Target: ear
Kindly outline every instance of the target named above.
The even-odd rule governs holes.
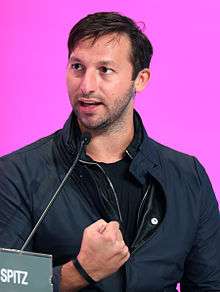
[[[134,84],[135,86],[135,90],[136,92],[140,92],[143,91],[147,84],[150,78],[150,70],[147,68],[146,68],[142,70],[138,73],[138,75],[135,80]]]

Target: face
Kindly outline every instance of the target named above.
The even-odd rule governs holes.
[[[133,98],[135,90],[134,81],[132,81],[132,65],[130,61],[130,43],[127,35],[117,35],[111,34],[99,38],[94,44],[91,39],[87,40],[81,40],[70,55],[67,71],[67,84],[70,101],[78,120],[81,129],[91,129],[96,130],[100,129],[104,130],[114,125],[118,125],[123,122],[127,122],[131,115],[133,116]]]

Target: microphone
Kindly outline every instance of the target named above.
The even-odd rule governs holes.
[[[69,169],[59,186],[52,197],[42,214],[35,225],[25,242],[20,250],[20,254],[22,254],[24,250],[30,241],[41,223],[47,214],[50,208],[53,204],[61,190],[65,184],[76,165],[85,146],[88,145],[91,140],[91,134],[88,132],[84,132],[81,136],[81,140],[79,150],[75,159],[72,165]]]
[[[81,140],[81,144],[83,141],[84,145],[84,146],[89,144],[91,140],[91,133],[89,132],[84,132],[83,134],[82,132]]]

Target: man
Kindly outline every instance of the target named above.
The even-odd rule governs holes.
[[[54,283],[56,291],[134,291],[176,291],[176,284],[180,282],[182,291],[220,291],[220,222],[217,202],[204,169],[195,158],[175,151],[159,144],[148,137],[138,114],[134,109],[134,95],[146,88],[150,75],[149,67],[152,54],[152,47],[149,41],[132,20],[117,13],[94,13],[79,21],[71,30],[68,42],[69,54],[67,72],[67,87],[73,111],[63,129],[20,150],[2,158],[0,162],[0,246],[19,249],[23,244],[63,178],[72,164],[79,150],[81,133],[90,132],[92,139],[85,148],[73,172],[28,246],[28,250],[52,254],[54,267]]]

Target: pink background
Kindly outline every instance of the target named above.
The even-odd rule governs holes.
[[[152,62],[152,72],[150,84],[146,90],[136,98],[136,106],[144,121],[149,135],[162,143],[181,151],[194,155],[200,159],[208,173],[220,203],[220,173],[219,169],[220,161],[220,113],[219,109],[220,87],[220,19],[219,15],[220,7],[220,0],[187,0],[183,1],[169,0],[134,0],[121,1],[117,0],[104,1],[98,0],[83,1],[21,0],[1,0],[0,5],[0,155],[3,155],[52,132],[61,127],[71,111],[65,85],[65,68],[67,61],[67,52],[66,45],[68,33],[74,23],[89,13],[100,11],[117,11],[129,16],[137,21],[143,21],[146,25],[146,32],[154,46],[154,56]]]
[[[170,0],[162,1],[148,0],[122,1],[117,0],[105,1],[97,0],[85,1],[19,0],[5,0],[0,2],[0,138],[0,155],[5,154],[52,132],[61,127],[71,111],[65,85],[65,68],[67,61],[67,52],[66,45],[68,33],[73,24],[82,17],[90,13],[98,11],[118,11],[146,24],[146,32],[154,46],[154,56],[152,62],[152,76],[150,84],[146,90],[136,98],[136,107],[142,116],[149,135],[164,144],[195,156],[199,158],[208,172],[214,188],[220,202],[220,157],[219,153],[220,145],[219,127],[220,123],[219,101],[220,89],[220,76],[219,72],[220,64],[220,0],[194,1],[188,0],[182,1]]]

